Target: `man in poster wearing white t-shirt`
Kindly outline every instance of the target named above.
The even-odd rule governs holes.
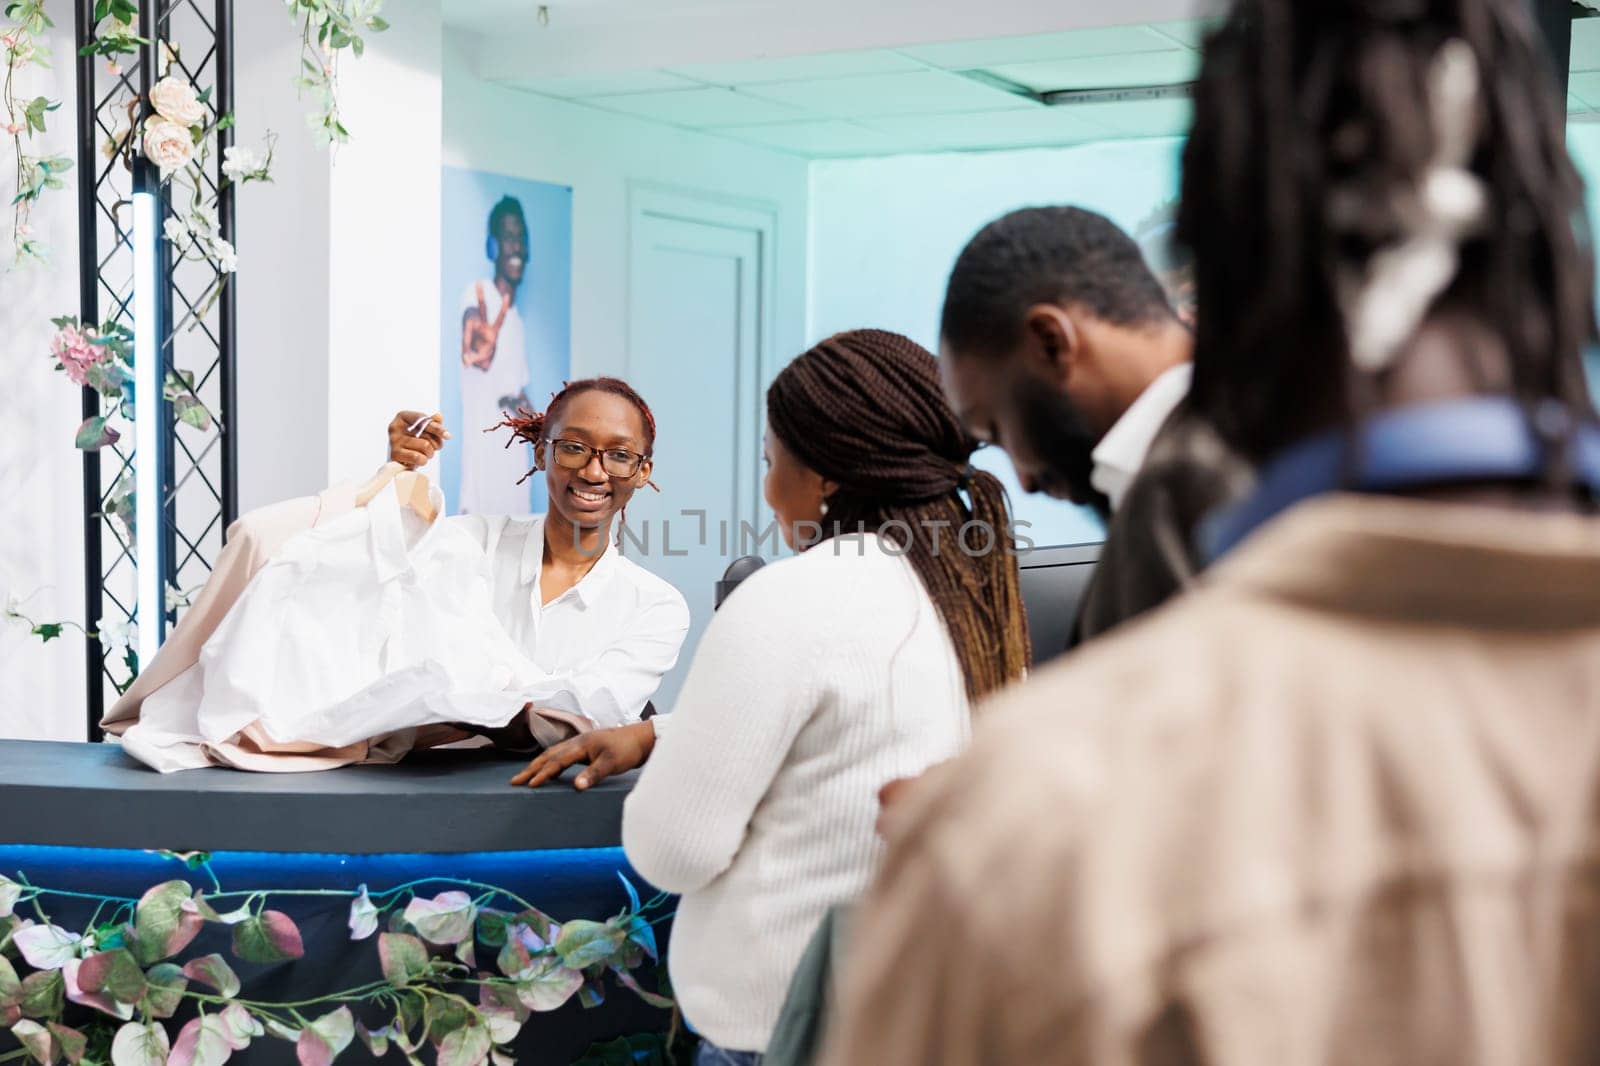
[[[468,286],[462,300],[461,393],[463,430],[459,511],[476,514],[525,514],[530,508],[529,486],[517,483],[533,465],[527,446],[519,441],[506,448],[501,435],[483,432],[527,402],[528,369],[523,324],[514,302],[524,276],[529,234],[520,201],[506,195],[495,204],[489,215],[486,254],[496,267],[492,282],[477,281]]]

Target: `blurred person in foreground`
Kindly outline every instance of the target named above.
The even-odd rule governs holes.
[[[1086,648],[990,703],[971,751],[921,780],[889,814],[890,856],[857,916],[839,1018],[823,1060],[836,1066],[892,1063],[1474,1064],[1593,1062],[1600,1047],[1600,881],[1595,872],[1600,826],[1600,433],[1585,387],[1580,353],[1594,338],[1591,254],[1575,232],[1583,191],[1563,147],[1561,115],[1526,6],[1504,0],[1245,0],[1207,44],[1185,156],[1180,237],[1196,253],[1198,310],[1192,404],[1261,473],[1253,495],[1210,521],[1207,541],[1219,559],[1196,591]]]

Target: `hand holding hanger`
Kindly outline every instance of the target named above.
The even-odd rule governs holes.
[[[400,411],[388,425],[389,461],[415,470],[430,461],[451,435],[444,425],[441,414],[428,415],[415,411]]]

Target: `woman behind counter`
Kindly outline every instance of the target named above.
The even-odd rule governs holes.
[[[903,336],[857,330],[831,338],[789,364],[769,388],[765,496],[795,557],[764,568],[739,586],[706,629],[673,713],[644,723],[587,734],[547,750],[513,781],[537,787],[578,761],[590,763],[575,782],[580,789],[649,761],[625,807],[623,841],[630,862],[651,884],[682,895],[668,959],[673,987],[689,1024],[705,1038],[701,1063],[753,1063],[767,1045],[796,963],[825,911],[861,892],[881,856],[875,826],[880,788],[955,755],[968,740],[971,701],[1023,676],[1029,645],[1003,488],[993,476],[968,464],[976,445],[945,402],[933,356]]]

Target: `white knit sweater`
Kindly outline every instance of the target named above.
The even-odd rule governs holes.
[[[801,952],[827,908],[861,893],[882,855],[874,828],[880,787],[957,754],[969,738],[969,711],[958,661],[941,619],[912,567],[869,534],[826,543],[755,573],[725,602],[704,634],[673,713],[659,719],[657,745],[624,809],[623,841],[629,860],[650,884],[683,894],[671,935],[669,965],[673,988],[690,1025],[713,1043],[735,1050],[764,1051]]]

